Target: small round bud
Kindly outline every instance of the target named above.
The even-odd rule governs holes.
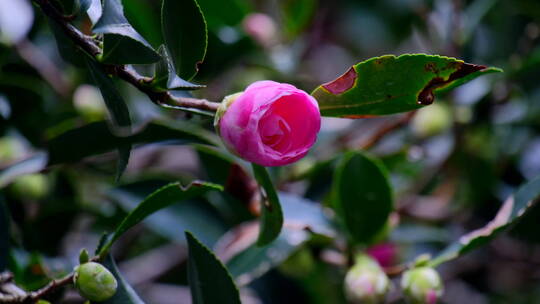
[[[345,292],[349,301],[353,303],[379,303],[383,301],[387,293],[391,287],[391,282],[383,270],[375,260],[367,255],[362,254],[357,256],[355,264],[348,272],[345,279]]]
[[[443,286],[442,281],[437,271],[430,267],[419,267],[406,271],[403,275],[401,285],[406,298],[413,304],[435,304],[442,295],[443,293]]]
[[[80,265],[75,268],[74,281],[75,286],[83,297],[91,301],[101,302],[111,298],[116,292],[117,286],[117,282],[113,274],[101,264],[93,262],[89,262]]]
[[[412,121],[412,125],[411,126],[414,134],[420,137],[427,137],[439,134],[447,130],[451,126],[452,122],[452,117],[450,111],[446,105],[439,103],[435,103],[417,111]]]

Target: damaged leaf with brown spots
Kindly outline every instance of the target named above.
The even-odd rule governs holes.
[[[457,59],[435,55],[417,54],[406,54],[401,56],[387,55],[370,59],[357,64],[350,68],[346,73],[334,80],[318,87],[310,94],[317,98],[322,116],[353,118],[391,114],[414,110],[434,102],[435,93],[449,90],[484,74],[502,72],[500,69],[467,63]]]

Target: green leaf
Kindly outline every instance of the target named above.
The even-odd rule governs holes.
[[[480,247],[484,245],[504,231],[511,227],[527,214],[540,200],[540,176],[519,187],[517,192],[508,198],[504,203],[493,220],[483,227],[473,231],[463,236],[458,240],[449,246],[433,260],[429,263],[433,267],[456,258],[464,254]]]
[[[155,73],[153,84],[156,88],[163,90],[191,90],[203,88],[206,86],[194,84],[184,80],[177,75],[174,65],[168,52],[165,46],[161,45],[157,52],[161,55],[161,60],[156,64],[156,68]]]
[[[329,219],[325,214],[321,205],[292,194],[279,193],[279,196],[283,206],[284,219],[284,227],[278,238],[268,245],[261,247],[256,245],[258,225],[254,222],[247,223],[236,227],[222,237],[216,250],[218,256],[226,258],[226,266],[240,285],[245,285],[264,274],[284,261],[310,238],[308,231],[331,238],[336,237],[337,234]]]
[[[13,181],[17,177],[22,175],[40,172],[42,170],[47,166],[48,158],[47,153],[43,152],[38,152],[30,157],[14,164],[0,171],[0,188],[2,188]]]
[[[192,304],[230,304],[241,304],[239,292],[231,276],[223,265],[212,252],[195,238],[191,233],[186,231],[186,238],[188,241],[189,254],[188,265],[188,279],[191,291]]]
[[[101,256],[108,252],[113,243],[125,232],[132,227],[140,222],[147,217],[155,212],[181,200],[188,200],[201,195],[211,190],[222,190],[221,186],[209,183],[195,181],[184,188],[180,183],[173,183],[159,189],[147,197],[134,209],[127,215],[102,247],[99,254]]]
[[[131,120],[128,108],[122,96],[120,95],[111,79],[107,75],[101,66],[91,59],[90,59],[85,56],[86,62],[93,79],[100,90],[115,127],[120,129],[121,133],[130,133]],[[127,166],[131,150],[131,145],[127,144],[123,144],[119,146],[118,161],[118,167],[116,176],[118,181]]]
[[[217,30],[225,25],[230,26],[235,26],[241,23],[244,18],[250,10],[249,4],[247,1],[239,0],[217,1],[213,0],[197,0],[203,12],[209,28],[213,30]]]
[[[50,27],[55,38],[58,51],[63,59],[68,62],[75,65],[80,66],[84,65],[82,59],[85,55],[66,35],[63,29],[59,26],[57,22],[49,18],[47,20]]]
[[[347,152],[337,167],[334,175],[333,192],[333,202],[337,213],[347,230],[353,242],[366,244],[370,242],[385,225],[388,217],[393,208],[393,199],[392,190],[385,169],[380,161],[371,158],[359,152]]]
[[[434,55],[416,54],[407,54],[399,56],[389,55],[369,59],[353,66],[346,73],[334,80],[318,87],[311,93],[317,100],[322,116],[353,118],[390,114],[414,110],[434,102],[434,93],[452,88],[485,74],[498,72],[502,72],[502,70],[464,62],[458,59]]]
[[[111,117],[113,123],[115,127],[127,128],[131,126],[131,120],[128,108],[123,98],[116,88],[112,80],[98,63],[89,58],[86,58],[86,64],[95,83],[99,88]]]
[[[118,285],[117,290],[114,296],[107,300],[100,303],[107,304],[145,304],[136,293],[131,286],[123,277],[120,273],[112,256],[108,254],[103,264],[115,277],[117,281]]]
[[[130,144],[132,145],[146,143],[172,140],[179,144],[190,143],[197,143],[213,145],[218,144],[211,133],[194,124],[183,121],[169,122],[159,121],[151,122],[130,136],[124,137],[116,136],[108,127],[105,121],[100,121],[67,131],[50,140],[47,144],[49,156],[49,165],[70,162],[76,162],[88,156],[99,154],[118,149],[125,144]]]
[[[219,256],[227,257],[226,265],[231,274],[240,285],[246,285],[263,275],[283,262],[309,239],[309,234],[307,231],[285,227],[277,239],[271,243],[262,247],[255,244],[256,233],[257,227],[256,222],[239,226],[227,234],[223,239],[233,240],[233,243],[217,243],[227,248],[220,247],[215,249]],[[232,257],[231,255],[227,250],[232,251]]]
[[[336,236],[336,231],[327,214],[326,215],[321,204],[315,202],[296,195],[279,192],[279,198],[282,203],[285,224],[283,225],[295,227],[298,229],[308,229],[312,233],[325,236],[331,238]]]
[[[187,230],[197,234],[200,240],[207,246],[212,247],[226,231],[226,225],[221,218],[221,215],[206,200],[202,199],[184,200],[180,200],[175,203],[152,214],[144,220],[144,224],[148,229],[165,238],[178,243],[186,243],[184,231]],[[140,202],[157,188],[163,186],[166,182],[151,180],[147,180],[121,186],[113,189],[107,192],[107,196],[109,197],[128,213],[137,207]],[[220,195],[217,192],[209,194]]]
[[[263,246],[268,244],[277,238],[281,231],[283,224],[283,215],[280,202],[269,175],[265,168],[256,164],[252,164],[254,175],[261,188],[261,192],[263,196],[261,200],[261,212],[259,236],[257,242],[257,246]]]
[[[134,28],[138,29],[139,33],[154,47],[158,46],[163,43],[162,40],[160,11],[161,7],[159,1],[135,0],[123,1],[124,7],[124,14]]]
[[[103,47],[103,53],[100,60],[105,63],[118,64],[147,64],[156,62],[160,60],[160,56],[155,52],[150,44],[133,28],[125,17],[121,0],[105,0],[103,6],[103,11],[101,17],[92,29],[94,33],[104,34]]]
[[[205,56],[208,40],[206,22],[199,6],[196,0],[163,0],[162,13],[162,29],[164,40],[177,73],[183,79],[189,80],[194,77],[198,70],[198,66],[203,60]]]

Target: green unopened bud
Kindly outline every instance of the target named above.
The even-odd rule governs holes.
[[[113,274],[101,264],[93,262],[89,262],[80,265],[75,268],[74,283],[75,286],[83,297],[91,301],[101,302],[110,298],[115,294],[117,287],[117,282]]]
[[[439,103],[435,103],[431,105],[418,110],[413,119],[411,127],[412,127],[413,133],[420,137],[427,137],[439,134],[447,130],[451,125],[452,121],[452,117],[450,111],[446,105]]]
[[[403,275],[401,285],[406,298],[413,304],[435,304],[442,295],[443,293],[443,286],[442,281],[437,271],[430,267],[419,267],[406,271]]]
[[[348,272],[345,279],[345,292],[349,301],[353,303],[378,303],[383,302],[387,293],[391,287],[391,282],[379,264],[372,258],[365,254],[357,255],[355,264]]]

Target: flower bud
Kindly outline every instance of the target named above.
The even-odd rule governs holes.
[[[75,286],[83,297],[91,301],[101,302],[111,298],[116,292],[117,286],[117,282],[113,274],[101,264],[93,262],[89,262],[80,265],[75,268],[74,281]]]
[[[361,254],[356,257],[355,265],[350,269],[345,278],[345,292],[349,301],[353,303],[379,303],[383,301],[387,293],[391,287],[391,282],[383,270],[376,261],[367,255]]]
[[[321,121],[318,105],[315,99],[305,92],[291,85],[269,81],[257,81],[246,88],[244,92],[231,95],[225,98],[216,116],[215,125],[217,130],[227,147],[234,153],[248,161],[264,166],[280,166],[292,163],[304,157],[315,142],[320,129]]]
[[[412,304],[435,304],[442,295],[443,293],[443,286],[442,281],[437,271],[430,267],[422,267],[414,268],[405,272],[402,277],[401,286],[406,297]]]

